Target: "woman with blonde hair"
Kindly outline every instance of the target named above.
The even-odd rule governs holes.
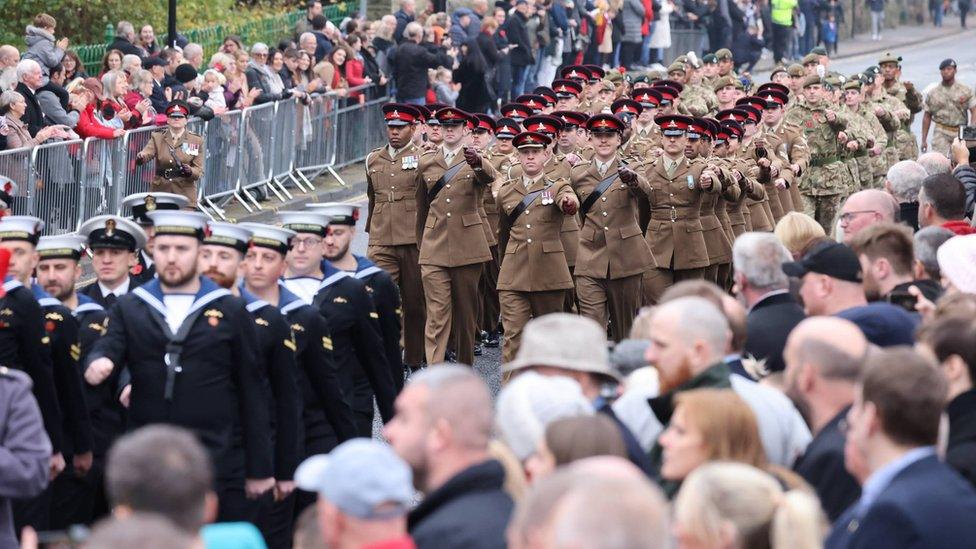
[[[822,226],[811,217],[803,213],[793,211],[786,214],[775,224],[774,234],[789,251],[797,261],[801,259],[804,252],[812,241],[821,238],[825,238],[826,234]]]
[[[757,549],[813,549],[823,547],[823,539],[826,532],[826,522],[817,498],[801,490],[784,490],[774,477],[750,465],[730,462],[715,462],[700,467],[687,478],[674,503],[674,532],[678,547],[682,549],[704,548]]]

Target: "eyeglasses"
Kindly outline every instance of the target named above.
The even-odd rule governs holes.
[[[304,247],[305,249],[313,248],[322,244],[323,240],[322,238],[316,238],[313,237],[309,238],[295,238],[291,241],[294,248]]]
[[[839,221],[845,224],[849,223],[856,215],[868,213],[875,214],[880,213],[873,210],[863,210],[861,211],[855,211],[843,213],[839,216]]]

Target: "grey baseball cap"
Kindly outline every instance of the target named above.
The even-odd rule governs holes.
[[[309,457],[299,465],[294,477],[297,486],[305,491],[316,492],[347,514],[363,519],[386,519],[402,515],[408,511],[414,495],[411,469],[386,443],[358,437],[338,446],[330,453]]]

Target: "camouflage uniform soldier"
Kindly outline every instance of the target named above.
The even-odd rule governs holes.
[[[880,68],[871,66],[864,74],[864,84],[862,88],[866,102],[870,102],[886,133],[887,144],[884,150],[884,161],[885,165],[884,172],[881,176],[881,183],[888,168],[899,161],[899,153],[897,139],[899,133],[903,131],[903,121],[910,119],[911,114],[909,110],[901,101],[885,92],[880,79]]]
[[[899,154],[899,160],[914,160],[918,155],[918,146],[911,130],[911,124],[914,114],[921,111],[923,102],[921,94],[915,89],[913,84],[907,81],[903,82],[899,81],[901,57],[887,52],[879,60],[879,64],[883,78],[883,87],[886,92],[900,100],[910,110],[910,116],[908,120],[902,122],[902,127],[896,137]]]
[[[797,124],[802,127],[811,155],[809,168],[801,178],[799,185],[805,212],[815,218],[828,234],[832,233],[837,213],[848,191],[851,174],[842,158],[843,151],[839,141],[847,141],[846,133],[840,138],[847,126],[846,115],[828,109],[823,101],[824,87],[822,79],[817,76],[809,76],[803,81],[804,102],[791,109],[787,116],[787,123]]]
[[[966,125],[968,120],[976,118],[976,99],[971,88],[955,80],[956,64],[953,59],[945,59],[939,66],[942,78],[941,83],[934,83],[926,88],[922,126],[921,149],[924,153],[928,150],[927,139],[931,122],[935,123],[931,150],[947,155],[953,139],[958,137],[960,126]]]
[[[873,140],[868,122],[857,112],[847,107],[845,100],[845,92],[844,87],[849,83],[845,77],[838,75],[827,80],[831,87],[831,103],[840,105],[847,119],[847,127],[843,133],[848,138],[843,144],[845,148],[843,155],[844,161],[851,173],[848,194],[852,194],[870,186],[872,176],[872,172],[868,163],[868,148],[873,145]]]

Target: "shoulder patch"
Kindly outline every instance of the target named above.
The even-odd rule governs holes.
[[[333,350],[333,343],[331,338],[326,336],[323,336],[321,342],[324,349],[331,351]]]
[[[294,332],[303,332],[305,331],[304,326],[298,323],[295,323],[291,325],[291,330]]]
[[[50,312],[45,315],[45,319],[50,320],[61,322],[65,319],[63,317],[60,313],[54,312]]]
[[[268,326],[270,325],[268,321],[262,318],[256,318],[255,320],[255,324],[262,326]]]

